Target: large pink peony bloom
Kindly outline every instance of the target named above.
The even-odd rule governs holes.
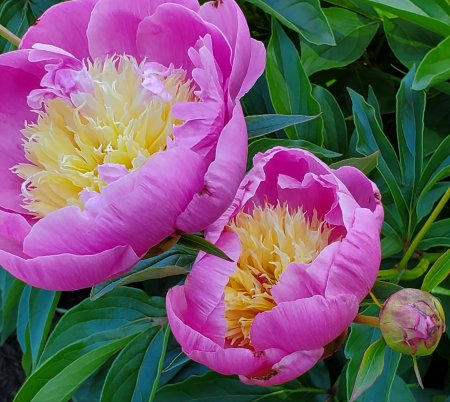
[[[383,212],[378,188],[356,168],[345,167],[335,170],[331,169],[306,150],[275,148],[254,158],[254,167],[245,178],[232,205],[222,217],[207,229],[207,237],[237,262],[228,262],[213,256],[202,254],[198,258],[184,285],[170,289],[167,300],[167,311],[173,333],[189,357],[223,374],[238,374],[243,382],[250,384],[273,385],[291,380],[307,371],[320,359],[328,354],[332,342],[344,332],[357,314],[359,303],[371,288],[376,278],[381,257],[379,235],[383,218]]]
[[[247,149],[246,127],[239,100],[251,87],[264,68],[265,52],[262,44],[250,38],[248,27],[241,11],[233,0],[199,5],[196,0],[72,0],[50,8],[24,36],[20,50],[0,55],[0,178],[2,185],[0,196],[0,265],[17,277],[34,286],[50,289],[68,290],[86,287],[127,271],[151,248],[175,232],[200,231],[219,217],[232,201],[244,173]]]

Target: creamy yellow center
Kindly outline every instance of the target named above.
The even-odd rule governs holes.
[[[174,125],[181,124],[172,116],[172,106],[179,102],[193,100],[190,81],[186,81],[183,73],[172,74],[162,80],[167,97],[153,96],[143,85],[142,64],[138,64],[134,58],[125,56],[118,56],[97,62],[87,64],[88,75],[92,78],[93,90],[88,93],[77,93],[72,96],[72,102],[59,98],[46,101],[44,112],[40,110],[37,124],[27,124],[22,132],[25,138],[24,147],[26,159],[30,162],[17,165],[12,170],[24,180],[22,191],[24,198],[24,207],[37,217],[42,217],[57,209],[69,205],[78,205],[83,208],[82,191],[100,192],[107,183],[102,179],[98,167],[105,164],[114,164],[122,170],[131,171],[137,169],[145,163],[151,155],[165,149],[168,140],[171,136]]]
[[[271,310],[276,304],[271,294],[271,287],[277,283],[285,269],[291,262],[308,263],[313,261],[323,248],[329,244],[331,228],[318,220],[315,214],[309,221],[302,210],[290,211],[287,205],[256,207],[251,214],[241,212],[228,227],[238,235],[242,246],[242,251],[238,261],[236,269],[225,288],[225,317],[227,321],[227,328],[226,339],[231,345],[242,346],[251,346],[250,329],[255,316],[259,313]]]

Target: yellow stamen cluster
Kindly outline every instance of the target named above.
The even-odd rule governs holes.
[[[72,94],[71,102],[60,98],[53,99],[46,102],[44,111],[39,112],[38,122],[34,124],[27,124],[22,132],[25,138],[24,148],[26,157],[30,163],[24,163],[14,166],[13,171],[24,180],[22,191],[24,198],[24,207],[38,218],[67,205],[84,205],[79,195],[84,191],[100,192],[106,184],[99,175],[98,166],[105,164],[119,164],[129,171],[137,169],[145,163],[151,155],[165,149],[168,140],[171,136],[174,125],[181,124],[172,116],[172,107],[175,103],[193,100],[190,82],[185,80],[184,74],[180,73],[174,74],[164,79],[163,83],[171,99],[154,96],[143,86],[143,78],[139,71],[144,66],[138,64],[134,58],[126,56],[116,56],[102,61],[96,61],[87,65],[88,72],[93,81],[93,92]]]
[[[240,212],[228,227],[238,235],[242,246],[242,251],[238,261],[236,269],[225,288],[225,317],[227,321],[227,329],[226,338],[231,345],[244,346],[251,346],[250,335],[250,329],[255,316],[259,313],[271,310],[276,304],[271,294],[271,289],[279,280],[283,272],[290,263],[294,262],[307,264],[313,261],[324,247],[329,244],[331,228],[318,220],[316,214],[309,221],[301,209],[291,211],[287,205],[277,206],[266,205],[262,207],[255,207],[251,213]]]

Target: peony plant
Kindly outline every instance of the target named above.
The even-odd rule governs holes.
[[[53,6],[25,34],[18,50],[0,55],[0,119],[1,143],[0,176],[3,186],[0,196],[0,265],[22,281],[43,289],[70,290],[88,287],[128,271],[153,247],[175,233],[200,231],[219,217],[231,202],[244,173],[247,153],[247,133],[240,100],[264,69],[265,53],[263,44],[251,39],[245,18],[234,0],[226,0],[219,8],[213,1],[199,6],[196,0],[137,0],[130,2],[102,0],[74,0]]]
[[[167,295],[167,312],[172,331],[184,351],[190,358],[224,374],[237,374],[244,383],[266,386],[280,384],[300,376],[329,354],[329,345],[345,331],[358,313],[359,304],[371,289],[376,279],[381,258],[379,237],[383,216],[380,194],[375,184],[354,167],[343,167],[333,170],[308,151],[277,147],[254,157],[254,165],[243,181],[232,205],[219,219],[206,230],[206,237],[227,253],[235,262],[229,262],[207,254],[199,255],[184,285],[172,288]]]

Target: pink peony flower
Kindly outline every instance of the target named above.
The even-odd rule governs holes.
[[[69,290],[87,287],[127,271],[151,248],[175,232],[199,231],[218,218],[231,203],[245,171],[247,144],[246,126],[239,100],[251,87],[264,68],[265,52],[263,44],[250,38],[249,30],[241,11],[233,0],[199,5],[196,0],[142,0],[124,1],[102,0],[72,0],[52,7],[26,32],[19,50],[0,55],[0,154],[0,178],[3,186],[0,195],[0,265],[17,277],[34,286],[50,289]]]
[[[311,368],[317,361],[326,356],[356,316],[360,302],[371,288],[377,276],[381,256],[379,235],[383,219],[383,211],[377,187],[358,170],[352,167],[344,167],[333,170],[307,151],[277,147],[254,158],[254,166],[243,181],[232,206],[206,232],[207,237],[237,262],[228,262],[210,255],[199,255],[185,284],[171,289],[167,298],[167,310],[172,331],[185,352],[190,358],[226,375],[237,374],[244,383],[261,385],[276,385],[296,378]]]

